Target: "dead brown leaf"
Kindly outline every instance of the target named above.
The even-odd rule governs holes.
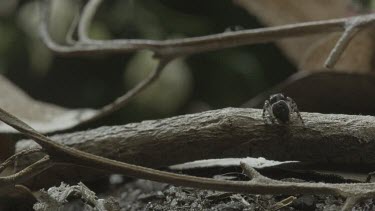
[[[97,112],[92,109],[68,109],[48,103],[38,101],[33,99],[3,76],[0,75],[0,94],[1,98],[0,103],[0,107],[18,117],[37,130],[45,133],[68,129],[77,125],[81,122],[93,116]],[[0,125],[0,133],[18,133],[17,131],[1,122]]]
[[[287,80],[275,87],[258,95],[243,105],[245,107],[255,107],[262,108],[264,102],[269,96],[271,94],[280,92],[292,97],[296,102],[301,111],[311,112],[332,113],[359,114],[375,114],[375,74],[369,73],[364,74],[358,73],[349,73],[334,71],[314,71],[314,73],[306,72],[300,72],[293,75]]]
[[[341,56],[338,62],[335,66],[335,69],[346,72],[352,72],[363,73],[370,72],[372,68],[372,61],[374,53],[374,44],[373,33],[372,29],[368,29],[360,32],[355,36]],[[305,53],[305,58],[302,58],[299,69],[302,69],[308,71],[315,71],[321,69],[326,59],[335,45],[337,41],[341,35],[339,32],[335,34],[329,35],[312,44],[309,48]]]
[[[267,26],[274,26],[302,22],[331,19],[344,17],[350,14],[348,10],[351,1],[323,0],[306,1],[302,2],[297,0],[285,0],[281,1],[277,0],[234,0],[235,3],[247,10],[250,14],[254,15]],[[339,36],[338,34],[329,36],[323,34],[297,38],[292,38],[276,42],[293,63],[297,65],[300,70],[309,71],[322,68],[329,52],[335,44]],[[373,55],[372,47],[374,43],[374,39],[369,34],[369,29],[366,33],[362,33],[354,38],[348,50],[339,61],[335,69],[339,69],[344,71],[357,72],[366,72],[370,71],[372,67],[371,62]]]

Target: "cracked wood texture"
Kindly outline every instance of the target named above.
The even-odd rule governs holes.
[[[333,164],[373,164],[375,160],[375,126],[375,117],[335,114],[301,113],[306,126],[291,123],[287,125],[265,125],[262,118],[261,110],[248,108],[226,108],[207,112],[178,116],[165,119],[145,121],[118,126],[107,126],[85,131],[52,136],[52,139],[67,146],[98,155],[125,162],[149,167],[158,168],[185,162],[202,159],[236,157],[262,157],[279,161],[294,160],[318,163]],[[98,178],[99,172],[79,167],[68,166],[60,167],[56,166],[38,176],[30,187],[44,187],[64,181],[75,180],[87,180]],[[38,146],[34,141],[24,140],[17,143],[17,151],[28,148]],[[37,157],[22,157],[18,162],[18,167],[21,168],[31,161],[35,161]]]

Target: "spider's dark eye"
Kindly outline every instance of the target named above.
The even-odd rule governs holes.
[[[271,105],[281,100],[285,100],[286,99],[284,95],[280,93],[276,94],[275,94],[271,96],[270,97],[270,103]]]
[[[272,111],[274,116],[282,122],[285,123],[289,121],[289,115],[290,111],[288,106],[286,102],[282,100],[280,100],[272,105]]]

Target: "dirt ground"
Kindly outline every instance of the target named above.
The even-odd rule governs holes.
[[[294,200],[291,204],[284,206],[277,206],[279,202],[291,196],[285,195],[258,195],[218,192],[219,191],[202,190],[190,188],[178,187],[142,180],[135,180],[105,194],[111,194],[119,203],[121,210],[127,211],[150,210],[165,211],[169,210],[194,211],[198,210],[219,211],[266,210],[291,210],[306,211],[310,210],[329,211],[335,211],[340,209],[345,199],[330,196],[314,195],[296,195]],[[375,210],[372,200],[368,200],[357,206],[357,210]]]

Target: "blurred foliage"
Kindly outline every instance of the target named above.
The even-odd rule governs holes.
[[[373,0],[352,0],[352,5],[350,6],[354,7],[355,10],[360,13],[369,12],[373,11],[375,8],[375,1]]]
[[[138,108],[139,112],[156,113],[167,115],[167,114],[176,112],[188,99],[192,88],[192,83],[193,83],[190,69],[182,59],[178,58],[170,62],[164,69],[157,82],[148,87],[134,99],[135,108]],[[128,89],[130,89],[136,85],[152,71],[157,67],[158,61],[152,57],[153,53],[149,51],[139,51],[129,62],[126,67],[124,81]]]
[[[0,71],[35,98],[68,107],[100,107],[110,102],[136,84],[155,64],[149,53],[137,52],[133,54],[84,57],[66,57],[54,55],[42,44],[37,35],[38,11],[34,1],[18,1],[12,10],[0,11]],[[295,71],[295,67],[291,65],[273,44],[252,45],[193,55],[170,64],[156,85],[138,98],[120,112],[108,118],[106,124],[117,124],[149,118],[156,118],[197,111],[196,105],[203,105],[201,109],[238,106],[260,92],[283,80]],[[229,0],[218,1],[214,0],[199,1],[195,0],[157,0],[153,1],[139,0],[107,0],[100,8],[90,30],[90,36],[97,39],[131,38],[144,39],[168,39],[206,35],[230,30],[247,29],[261,27],[255,18]],[[52,37],[60,43],[64,43],[66,33],[80,1],[70,0],[55,0],[52,8],[53,14],[50,23]],[[0,0],[0,5],[5,4],[4,0]]]

